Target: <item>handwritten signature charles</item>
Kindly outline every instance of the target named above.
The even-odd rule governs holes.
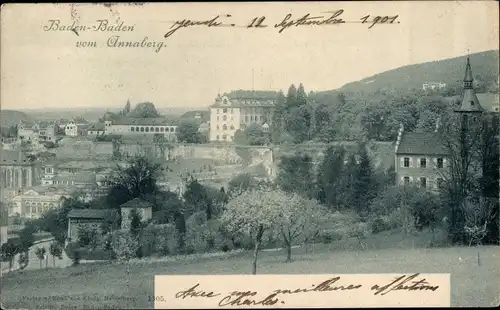
[[[255,291],[233,291],[227,294],[223,294],[211,291],[202,290],[199,282],[188,289],[180,291],[174,294],[176,299],[198,298],[216,298],[218,302],[218,307],[235,306],[250,306],[254,305],[271,306],[278,303],[285,304],[284,296],[298,294],[318,292],[350,291],[363,289],[363,285],[351,283],[342,283],[341,277],[337,276],[326,280],[318,284],[315,284],[308,288],[283,288],[277,289],[262,295]],[[394,291],[437,291],[440,286],[429,284],[425,278],[421,278],[419,273],[409,275],[402,275],[395,278],[392,282],[384,284],[375,284],[369,287],[369,291],[376,296],[382,296]],[[266,296],[263,298],[256,295]]]
[[[174,22],[164,37],[168,38],[180,29],[197,26],[202,26],[210,28],[217,27],[229,27],[252,28],[266,28],[269,26],[266,21],[266,16],[259,16],[252,19],[247,23],[243,25],[238,25],[229,21],[232,15],[227,14],[223,16],[218,15],[210,19],[204,20],[195,20],[183,19]],[[338,10],[325,12],[320,15],[314,16],[308,13],[298,18],[293,18],[292,14],[288,14],[279,22],[274,24],[273,28],[278,29],[278,33],[282,33],[286,29],[293,27],[306,26],[321,26],[346,24],[346,22],[342,17],[344,10],[340,9]],[[348,21],[348,23],[353,23],[368,24],[370,29],[378,24],[398,24],[398,15],[390,16],[376,16],[366,15],[355,21]]]

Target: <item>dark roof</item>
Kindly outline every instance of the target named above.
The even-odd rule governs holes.
[[[148,202],[142,200],[138,198],[135,198],[121,205],[120,207],[129,208],[147,208],[152,207],[152,204]]]
[[[457,112],[461,111],[468,112],[480,112],[484,111],[473,89],[464,89],[461,99],[460,107],[456,110]]]
[[[176,122],[163,117],[159,117],[157,118],[123,118],[117,119],[113,121],[112,122],[113,125],[136,125],[167,126],[175,126]]]
[[[229,94],[225,94],[223,95],[227,95],[229,99],[245,99],[266,100],[276,100],[279,92],[273,91],[251,90],[233,90]]]
[[[97,219],[102,219],[106,218],[109,214],[111,212],[116,212],[115,210],[111,209],[73,209],[68,212],[68,218],[76,218]]]
[[[103,123],[96,123],[98,124],[93,124],[89,126],[88,130],[91,131],[104,131],[105,129],[105,124]]]
[[[398,148],[396,154],[406,154],[439,155],[448,155],[448,151],[444,145],[440,137],[440,133],[430,132],[409,132],[403,134]]]

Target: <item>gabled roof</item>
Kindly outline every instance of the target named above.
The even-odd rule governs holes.
[[[67,218],[76,218],[95,219],[103,219],[109,216],[109,214],[116,211],[112,209],[73,209],[68,212]]]
[[[433,155],[448,155],[449,153],[442,140],[439,133],[431,132],[409,132],[403,134],[398,148],[396,154]]]
[[[152,204],[148,202],[142,200],[138,198],[135,198],[121,205],[120,207],[125,208],[147,208],[152,207]]]

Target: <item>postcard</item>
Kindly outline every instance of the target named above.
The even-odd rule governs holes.
[[[495,1],[298,2],[239,2],[4,4],[0,10],[0,166],[1,306],[6,309],[198,309],[438,307],[487,307],[500,305],[499,150],[499,7]]]

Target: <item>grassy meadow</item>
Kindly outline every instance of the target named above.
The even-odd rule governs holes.
[[[334,274],[357,273],[451,273],[451,294],[452,306],[491,306],[499,304],[500,270],[500,247],[463,248],[430,248],[422,247],[425,238],[420,237],[410,240],[400,237],[389,238],[388,234],[367,240],[368,250],[358,249],[355,241],[341,244],[318,244],[306,250],[300,247],[293,249],[292,263],[285,263],[285,254],[283,250],[265,250],[260,253],[257,274],[318,274],[325,273]],[[3,276],[1,286],[3,306],[7,308],[49,309],[96,309],[153,308],[153,304],[147,297],[153,295],[155,274],[169,275],[220,274],[251,274],[251,250],[219,257],[187,259],[181,257],[167,261],[130,261],[130,273],[127,277],[125,264],[107,262],[86,264],[62,269],[35,270],[14,272]],[[480,266],[477,261],[478,250],[480,254]]]

